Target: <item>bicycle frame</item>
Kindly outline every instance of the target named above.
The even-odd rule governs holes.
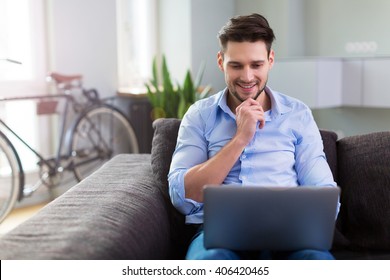
[[[45,165],[49,168],[49,172],[51,172],[55,174],[63,171],[63,169],[67,170],[70,169],[70,165],[65,166],[61,166],[61,161],[70,157],[62,153],[63,148],[67,122],[67,117],[69,113],[69,104],[75,104],[75,100],[71,95],[65,94],[60,94],[56,95],[29,96],[22,97],[2,98],[0,102],[5,102],[27,100],[39,100],[56,99],[56,100],[64,98],[65,100],[65,106],[63,116],[61,122],[60,139],[58,147],[54,157],[49,158],[45,158],[36,150],[32,147],[19,135],[9,126],[0,118],[1,130],[4,134],[3,128],[9,132],[39,159],[39,165],[41,166]],[[40,178],[39,182],[30,190],[27,191],[26,195],[36,190],[42,183],[42,178]],[[25,173],[24,173],[22,163],[20,172],[24,182]],[[24,186],[21,187],[26,191]],[[54,165],[52,163],[54,158]]]

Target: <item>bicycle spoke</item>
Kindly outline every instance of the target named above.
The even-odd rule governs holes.
[[[82,179],[94,170],[100,167],[106,161],[116,154],[123,153],[138,152],[138,144],[133,129],[124,116],[116,110],[105,105],[90,110],[79,122],[75,130],[72,141],[72,152],[75,174],[78,179]],[[87,160],[92,157],[95,160]]]
[[[86,120],[90,126],[86,135],[90,144],[91,144],[92,148],[91,150],[102,151],[110,151],[109,146],[105,141],[95,123],[88,117],[87,116]],[[98,153],[102,155],[102,152]],[[111,153],[105,153],[108,155]],[[100,120],[97,121],[100,122]]]

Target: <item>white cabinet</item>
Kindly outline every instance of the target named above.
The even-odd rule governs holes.
[[[380,57],[370,58],[316,58],[288,59],[276,61],[274,66],[270,73],[269,82],[270,87],[276,90],[299,99],[306,103],[310,108],[321,108],[345,106],[366,107],[379,107],[386,108],[390,107],[390,57]]]
[[[274,66],[269,75],[269,86],[273,89],[294,97],[306,103],[309,107],[314,108],[334,107],[341,106],[342,100],[342,61],[338,59],[325,59],[308,58],[306,59],[288,59],[275,62]]]
[[[342,78],[343,82],[342,87],[342,105],[347,106],[362,106],[363,102],[363,61],[360,59],[349,59],[343,61],[343,67]]]
[[[363,60],[362,66],[363,68],[363,87],[363,96],[362,105],[369,107],[390,107],[390,58],[375,58]]]

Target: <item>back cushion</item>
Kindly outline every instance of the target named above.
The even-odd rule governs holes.
[[[152,142],[151,157],[151,162],[152,170],[156,180],[162,184],[167,187],[167,178],[173,153],[176,145],[178,132],[181,120],[172,118],[168,119],[160,118],[162,119],[157,119],[153,122],[154,134]],[[164,192],[168,190],[166,189]]]
[[[158,186],[166,198],[168,206],[171,212],[170,220],[172,249],[171,256],[174,259],[180,259],[184,258],[190,240],[194,234],[194,229],[185,226],[184,216],[177,211],[170,202],[168,191],[168,184],[167,177],[169,170],[172,157],[176,144],[179,127],[181,121],[178,119],[165,119],[158,119],[153,122],[154,136],[152,141],[151,160],[151,164],[152,170],[155,180],[159,183]]]
[[[390,132],[380,132],[343,138],[339,140],[337,145],[338,165],[338,172],[339,184],[342,190],[341,195],[341,207],[339,215],[340,229],[344,235],[351,243],[355,248],[374,249],[383,250],[390,249]]]
[[[337,182],[337,153],[336,142],[338,137],[336,133],[334,131],[326,130],[320,130],[320,133],[323,141],[325,156],[326,154],[327,161],[329,165],[333,175],[335,181]]]

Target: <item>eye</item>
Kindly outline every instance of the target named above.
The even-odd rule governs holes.
[[[239,64],[232,64],[230,65],[232,69],[238,70],[242,68],[243,67]]]
[[[258,69],[262,67],[263,65],[264,64],[257,63],[256,64],[252,64],[252,68],[254,69]]]

